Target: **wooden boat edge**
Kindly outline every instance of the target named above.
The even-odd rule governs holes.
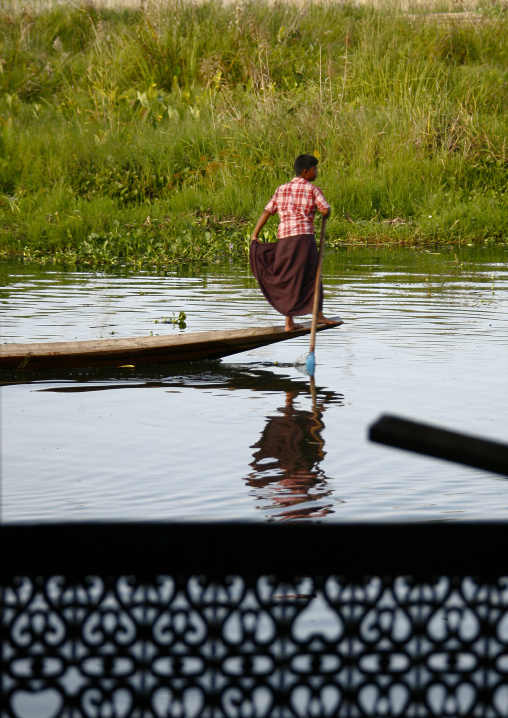
[[[194,357],[198,359],[217,358],[305,335],[310,333],[311,322],[305,322],[299,329],[287,331],[281,326],[258,327],[234,330],[218,330],[174,335],[124,338],[100,340],[83,340],[68,342],[46,342],[26,344],[8,344],[0,345],[0,368],[20,369],[40,368],[42,363],[53,367],[59,363],[63,366],[92,366],[97,362],[101,364],[116,364],[120,361],[128,362],[151,363],[189,360]],[[343,323],[340,317],[334,317],[335,323],[331,325],[318,325],[317,331],[321,331],[339,326]]]

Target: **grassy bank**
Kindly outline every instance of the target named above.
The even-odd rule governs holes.
[[[57,7],[36,13],[27,10],[0,16],[5,33],[0,37],[0,252],[19,253],[33,260],[107,265],[126,261],[140,264],[244,256],[251,228],[276,185],[292,176],[292,159],[303,150],[320,156],[320,185],[333,204],[333,216],[329,223],[329,245],[369,242],[508,242],[508,15],[499,4],[479,7],[473,15],[442,20],[419,13],[401,15],[391,9],[325,4],[303,7],[249,3],[239,7],[211,2],[194,5],[175,3],[146,5],[144,11]],[[267,228],[267,238],[274,237],[275,220]]]

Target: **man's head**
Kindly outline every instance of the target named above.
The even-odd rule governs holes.
[[[295,159],[294,166],[295,175],[299,177],[302,176],[306,179],[311,181],[317,177],[317,171],[318,159],[312,155],[306,154],[301,154]]]

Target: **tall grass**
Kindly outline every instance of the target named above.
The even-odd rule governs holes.
[[[214,1],[192,4],[178,1],[117,10],[61,5],[37,13],[26,10],[0,16],[5,31],[0,38],[0,215],[3,249],[43,259],[51,255],[74,261],[101,263],[122,259],[169,262],[176,258],[203,258],[246,251],[249,230],[277,184],[292,176],[292,159],[303,151],[320,157],[320,184],[334,207],[329,227],[330,243],[369,241],[508,241],[508,15],[497,5],[479,7],[475,14],[440,21],[421,12],[403,15],[390,6],[378,9],[328,3],[299,6],[258,2],[224,5]],[[275,222],[266,232],[273,236]]]

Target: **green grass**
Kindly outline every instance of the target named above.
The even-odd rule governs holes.
[[[508,16],[499,5],[478,6],[476,17],[446,21],[426,20],[424,13],[402,16],[389,6],[378,9],[324,3],[306,6],[245,4],[240,8],[211,1],[197,5],[180,2],[146,5],[146,11],[64,6],[38,12],[0,13],[0,110],[0,253],[15,253],[33,260],[95,265],[170,263],[183,260],[206,261],[245,255],[252,226],[277,185],[291,177],[293,157],[305,151],[320,157],[319,183],[332,203],[333,213],[328,226],[328,246],[357,243],[508,242]],[[266,229],[266,239],[275,237],[276,219]]]

